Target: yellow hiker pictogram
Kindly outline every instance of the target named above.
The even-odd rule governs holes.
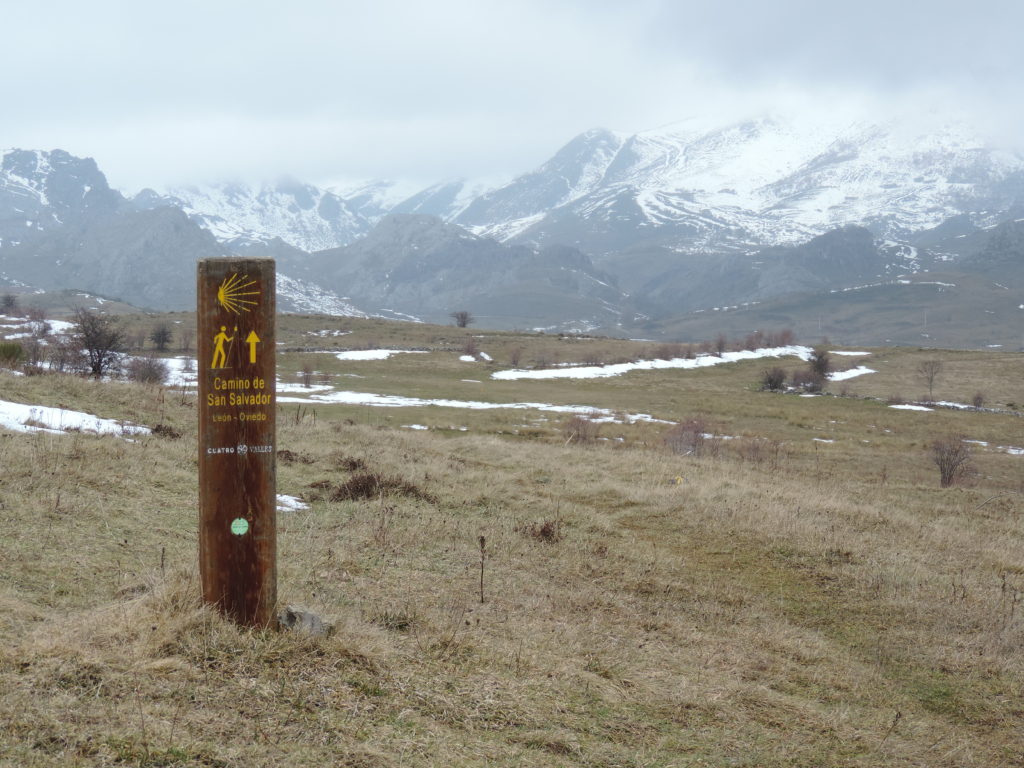
[[[245,340],[249,347],[249,362],[255,364],[256,362],[256,345],[261,341],[255,331],[251,331]]]
[[[217,290],[217,302],[226,309],[237,314],[243,311],[248,312],[250,307],[258,305],[258,301],[246,297],[259,296],[260,292],[256,290],[246,291],[258,281],[248,279],[248,275],[239,276],[236,272],[229,277],[225,278]]]
[[[227,360],[226,352],[224,348],[225,342],[229,343],[234,340],[234,336],[227,336],[226,331],[226,326],[222,325],[219,333],[215,335],[214,339],[215,347],[211,368],[222,368],[226,366]],[[238,327],[234,326],[234,331],[238,332]]]

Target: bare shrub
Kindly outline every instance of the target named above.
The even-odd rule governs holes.
[[[766,338],[769,347],[775,347],[792,346],[795,342],[795,335],[793,331],[787,328],[779,331],[769,332]]]
[[[756,465],[766,465],[770,469],[774,470],[779,468],[785,455],[784,445],[780,440],[758,437],[744,437],[731,442],[738,458],[746,462]]]
[[[479,348],[476,339],[470,336],[465,342],[462,351],[463,355],[471,356],[475,358],[479,352]]]
[[[787,373],[783,368],[777,366],[763,370],[761,381],[761,390],[774,391],[784,390]]]
[[[456,326],[460,328],[466,328],[476,320],[468,310],[459,310],[451,313],[450,316],[454,321]]]
[[[743,349],[752,351],[761,348],[765,346],[765,335],[762,331],[758,330],[747,335],[742,342]]]
[[[714,341],[714,352],[718,357],[722,357],[728,346],[728,342],[727,337],[723,334],[719,334]]]
[[[522,347],[516,346],[509,350],[509,364],[514,368],[518,368],[522,359],[523,349]]]
[[[80,308],[74,311],[74,321],[77,327],[75,341],[88,357],[88,369],[92,376],[99,378],[106,374],[114,372],[119,366],[121,353],[126,344],[125,332],[118,322],[111,316],[97,313],[85,308]]]
[[[15,316],[18,311],[18,298],[16,295],[9,293],[5,293],[0,299],[0,313],[10,316]]]
[[[681,421],[669,429],[663,436],[663,443],[673,452],[678,454],[695,456],[718,455],[722,439],[714,437],[711,433],[709,425],[703,418],[698,417]]]
[[[596,441],[599,435],[600,425],[583,416],[575,415],[567,420],[562,428],[562,433],[565,440],[566,444],[574,443],[580,445],[590,444]]]
[[[312,383],[314,372],[312,365],[308,363],[304,363],[300,372],[299,376],[301,383],[304,388],[310,388]]]
[[[791,383],[794,388],[800,389],[806,392],[820,392],[824,386],[825,379],[817,374],[812,370],[798,370],[793,372],[791,379]]]
[[[559,520],[546,520],[538,522],[534,522],[520,526],[516,529],[521,533],[540,542],[547,543],[556,543],[563,538],[561,531],[561,525]]]
[[[813,349],[810,356],[808,363],[810,371],[821,381],[825,380],[832,369],[831,357],[828,351],[824,348],[820,346]]]
[[[145,357],[136,357],[129,360],[125,367],[125,375],[128,380],[143,384],[165,384],[169,375],[169,368],[164,360],[151,356]]]
[[[171,327],[167,323],[161,322],[154,327],[149,335],[150,340],[158,351],[165,352],[173,338],[173,333]]]
[[[932,460],[940,471],[940,486],[944,488],[954,485],[963,480],[970,470],[971,451],[963,436],[958,434],[951,434],[934,440],[929,446],[929,450]]]
[[[152,428],[152,434],[170,439],[179,439],[182,435],[181,431],[169,425],[160,423]]]
[[[986,399],[983,393],[979,391],[975,393],[972,399],[972,404],[974,408],[979,409],[983,408],[985,403]]]
[[[684,345],[677,343],[667,343],[658,346],[654,349],[653,354],[654,359],[669,360],[684,357],[685,353]]]
[[[80,373],[88,370],[87,360],[83,351],[73,339],[64,338],[59,341],[48,346],[46,355],[50,370],[59,373]]]
[[[329,496],[330,501],[341,501],[371,499],[391,495],[399,495],[431,502],[436,501],[432,495],[413,484],[399,478],[370,471],[364,471],[352,476],[348,481],[333,487]]]
[[[886,403],[889,405],[897,405],[906,403],[906,401],[901,394],[897,393],[893,393],[886,397]]]

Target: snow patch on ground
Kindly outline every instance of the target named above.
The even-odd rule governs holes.
[[[834,382],[839,381],[843,381],[863,375],[877,372],[876,370],[868,368],[865,366],[858,366],[858,367],[842,371],[832,373],[828,375],[828,379]]]
[[[746,360],[788,356],[796,356],[806,361],[812,352],[811,348],[802,346],[782,347],[761,349],[750,351],[724,352],[721,357],[710,355],[700,355],[694,358],[676,358],[669,360],[647,360],[603,366],[591,366],[563,367],[551,369],[529,370],[513,369],[492,373],[491,378],[501,380],[571,378],[577,379],[601,378],[621,375],[636,370],[673,369],[693,369]]]
[[[37,432],[62,433],[70,431],[76,431],[123,436],[146,434],[150,432],[148,428],[108,419],[104,419],[87,413],[60,408],[0,401],[0,427],[19,432]]]
[[[833,350],[831,354],[843,356],[866,356],[872,353],[865,351],[849,351]]]
[[[595,420],[610,417],[618,420],[619,412],[608,409],[604,409],[581,405],[557,405],[542,403],[521,402],[517,403],[500,403],[443,399],[428,399],[349,391],[335,391],[329,393],[312,395],[308,398],[288,397],[277,397],[277,403],[328,404],[339,404],[381,407],[424,407],[431,406],[477,410],[507,409],[518,410],[531,410],[582,415]],[[640,422],[670,424],[674,422],[657,419],[648,414],[625,414],[619,423],[633,423]]]
[[[340,360],[358,361],[381,360],[388,359],[390,356],[404,353],[415,354],[425,354],[426,352],[419,350],[388,350],[378,349],[376,350],[352,350],[335,353],[335,357]]]
[[[276,494],[276,507],[278,511],[299,511],[309,509],[309,505],[305,503],[296,497],[283,494]]]
[[[896,404],[888,406],[894,409],[916,411],[930,412],[934,410],[928,407],[912,404]]]

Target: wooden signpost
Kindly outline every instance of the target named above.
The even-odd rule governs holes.
[[[276,599],[275,362],[275,261],[225,258],[199,261],[197,273],[197,321],[200,523],[199,549],[203,599],[240,624],[263,627],[276,626],[275,607]]]

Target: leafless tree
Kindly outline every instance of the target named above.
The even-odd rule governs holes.
[[[943,366],[942,361],[935,359],[929,359],[921,362],[917,367],[917,372],[923,381],[927,384],[929,392],[929,400],[933,399],[933,388],[935,381],[942,371]]]
[[[831,358],[829,352],[823,347],[820,346],[813,349],[808,362],[811,372],[817,377],[824,381],[831,371]]]
[[[170,326],[166,323],[158,323],[151,332],[149,337],[157,351],[163,352],[168,348],[173,336]]]
[[[951,434],[933,441],[929,447],[932,458],[940,473],[940,487],[949,487],[960,481],[970,469],[971,450],[962,435]]]
[[[0,299],[0,313],[10,316],[14,316],[18,310],[18,299],[16,295],[11,293],[5,293]]]
[[[72,316],[76,327],[75,339],[87,357],[89,371],[93,377],[99,378],[117,368],[119,364],[121,354],[126,345],[125,332],[116,319],[108,315],[98,313],[85,308],[77,308]]]
[[[462,328],[466,328],[476,320],[469,311],[465,310],[453,311],[450,316],[454,321],[457,327]]]

